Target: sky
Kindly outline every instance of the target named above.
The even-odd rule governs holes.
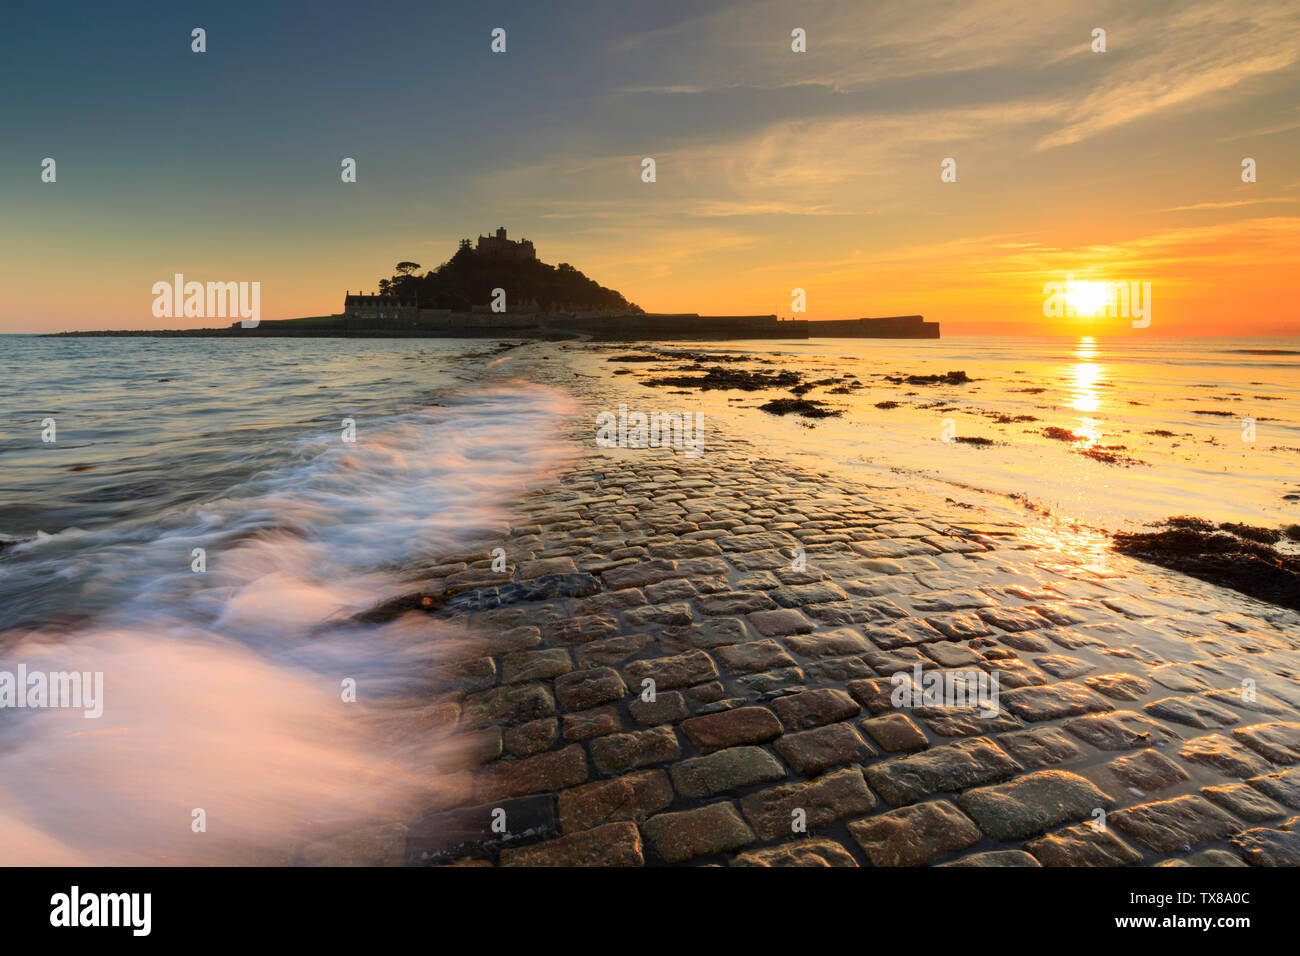
[[[544,262],[567,262],[649,311],[766,314],[815,319],[921,313],[954,334],[1300,335],[1300,2],[887,2],[405,3],[9,4],[0,38],[0,332],[192,327],[225,321],[154,318],[152,285],[182,272],[189,281],[260,281],[263,319],[338,313],[345,290],[370,291],[404,259],[431,269],[453,255],[458,241],[502,226],[533,241]],[[1064,280],[1150,284],[1151,323],[1137,330],[1127,317],[1044,316],[1044,283]],[[342,159],[356,159],[357,182],[341,182]],[[193,28],[206,30],[206,53],[191,52]],[[56,182],[41,181],[44,158],[56,160]],[[807,313],[793,313],[793,289],[805,290]],[[505,53],[490,50],[496,27],[506,30]],[[806,31],[806,53],[791,50],[794,29]],[[1255,160],[1256,182],[1242,182],[1243,159]],[[642,181],[644,158],[655,159],[655,182]],[[943,160],[955,160],[955,181],[941,181]],[[1096,28],[1105,31],[1106,52],[1093,52]]]

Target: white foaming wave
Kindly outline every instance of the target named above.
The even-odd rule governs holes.
[[[105,708],[97,720],[79,710],[0,710],[0,865],[285,862],[306,842],[377,822],[402,821],[443,803],[461,757],[439,730],[427,694],[439,652],[466,635],[419,614],[368,627],[321,626],[401,591],[399,572],[410,561],[451,550],[508,522],[506,507],[525,487],[553,473],[572,454],[558,427],[576,406],[564,393],[531,385],[506,384],[452,398],[446,405],[359,427],[355,445],[330,438],[305,441],[287,466],[255,477],[232,496],[193,509],[151,540],[112,540],[111,531],[47,537],[24,547],[53,546],[50,552],[94,578],[87,588],[112,595],[109,609],[87,622],[30,631],[17,644],[0,642],[0,670],[103,672]],[[207,572],[189,571],[191,548],[207,550]],[[344,678],[357,681],[357,703],[341,701]],[[193,813],[203,810],[207,832],[193,832]]]

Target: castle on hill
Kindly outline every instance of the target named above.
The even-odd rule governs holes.
[[[508,240],[506,227],[500,226],[496,231],[494,236],[478,236],[475,251],[491,258],[523,261],[537,259],[533,243],[528,239]],[[460,248],[470,248],[470,239],[461,239]]]
[[[445,336],[583,334],[598,339],[672,340],[676,339],[841,338],[939,338],[939,325],[914,315],[838,320],[781,320],[775,315],[717,315],[646,313],[613,290],[601,287],[564,262],[553,268],[539,261],[532,241],[510,239],[503,225],[492,235],[461,239],[457,256],[423,278],[413,274],[420,267],[414,262],[399,263],[399,275],[381,281],[378,294],[346,292],[340,328],[345,334],[370,335],[396,334]],[[484,302],[489,290],[494,296],[512,285],[512,295],[501,299],[502,312]]]

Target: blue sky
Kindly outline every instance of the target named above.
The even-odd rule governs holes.
[[[433,267],[453,253],[456,240],[502,225],[534,240],[546,261],[568,261],[651,310],[788,313],[791,287],[808,288],[810,318],[916,311],[975,330],[1032,321],[1043,274],[1060,271],[1161,280],[1184,328],[1209,333],[1227,304],[1248,298],[1264,329],[1286,331],[1295,317],[1274,301],[1278,274],[1295,266],[1300,133],[1300,8],[1294,3],[936,3],[757,2],[738,3],[16,4],[0,37],[0,209],[5,288],[0,330],[151,326],[149,286],[179,270],[197,278],[261,280],[267,317],[336,312],[343,289],[369,288],[401,258]],[[1243,155],[1259,160],[1260,182],[1242,185],[1236,171]],[[958,158],[958,183],[939,184],[938,162]],[[58,183],[40,183],[39,161],[57,158]],[[358,183],[340,183],[341,158],[358,160]],[[491,28],[507,29],[507,53],[489,52]],[[791,28],[807,29],[808,53],[790,51]],[[658,161],[658,182],[640,182],[640,159]],[[1222,279],[1207,278],[1206,250],[1217,248]],[[190,52],[190,30],[207,30],[207,53]],[[1092,29],[1107,29],[1107,53],[1089,50]]]

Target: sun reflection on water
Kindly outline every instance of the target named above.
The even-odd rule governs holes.
[[[1024,528],[1024,537],[1035,546],[1042,559],[1059,562],[1060,566],[1082,569],[1097,577],[1114,577],[1116,572],[1107,564],[1110,553],[1110,539],[1103,531],[1092,528],[1050,520],[1041,524]]]

